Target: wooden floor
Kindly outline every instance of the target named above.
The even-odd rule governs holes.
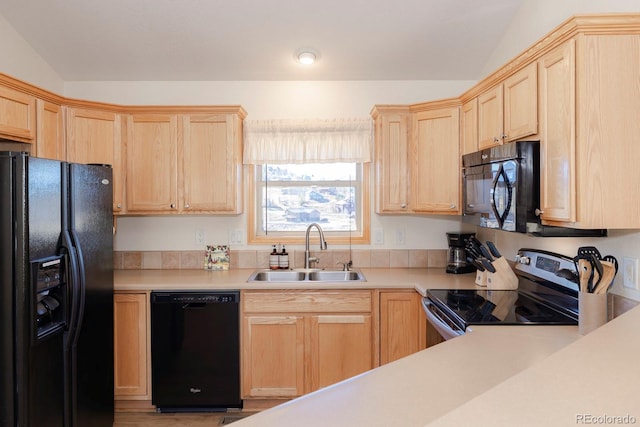
[[[212,427],[224,425],[228,425],[239,418],[250,415],[255,412],[236,412],[214,413],[152,413],[139,413],[115,412],[115,418],[114,427]]]

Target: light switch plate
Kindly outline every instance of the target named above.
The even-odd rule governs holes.
[[[205,234],[204,230],[200,229],[199,229],[195,231],[195,242],[196,244],[201,245],[205,244]]]
[[[377,245],[381,245],[384,244],[384,230],[381,228],[377,228],[373,230],[373,244]]]

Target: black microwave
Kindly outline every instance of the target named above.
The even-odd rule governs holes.
[[[489,148],[463,156],[463,221],[483,227],[549,237],[576,236],[603,237],[607,235],[607,230],[585,230],[541,225],[538,214],[540,207],[540,141],[517,141]]]

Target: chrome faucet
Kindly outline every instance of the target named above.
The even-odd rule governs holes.
[[[317,262],[318,258],[310,256],[309,244],[309,240],[310,232],[312,227],[316,227],[319,233],[320,239],[320,250],[327,250],[327,244],[324,235],[323,231],[319,224],[313,223],[308,226],[306,230],[305,241],[305,255],[304,268],[309,270],[311,262]]]

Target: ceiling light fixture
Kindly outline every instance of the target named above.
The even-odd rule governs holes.
[[[314,64],[317,60],[318,56],[316,52],[310,49],[304,49],[296,52],[295,58],[297,62],[303,65],[310,65]]]

